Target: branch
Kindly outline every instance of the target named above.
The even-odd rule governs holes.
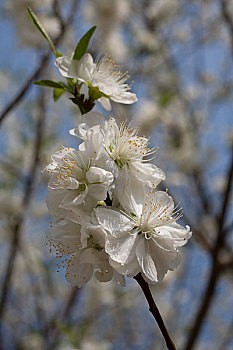
[[[17,168],[16,166],[11,163],[0,157],[0,164],[9,174],[13,176],[20,181],[20,182],[25,183],[27,176],[23,173],[22,173],[21,169]]]
[[[140,273],[133,277],[137,281],[141,288],[147,300],[149,306],[149,310],[152,314],[156,321],[162,333],[167,346],[167,349],[172,350],[176,350],[175,344],[173,342],[171,338],[165,325],[161,315],[155,303],[152,295],[149,288],[148,284],[144,279],[141,274],[142,273]]]
[[[45,114],[44,111],[45,106],[44,103],[44,93],[42,93],[40,101],[41,110],[38,116],[36,127],[36,136],[34,144],[34,150],[29,175],[25,183],[24,190],[24,194],[22,200],[22,204],[19,213],[15,215],[12,230],[13,236],[11,244],[9,256],[5,273],[3,280],[1,297],[0,304],[0,325],[3,318],[11,286],[13,274],[14,264],[16,257],[17,251],[19,247],[20,243],[20,238],[22,227],[24,223],[25,217],[25,213],[29,206],[33,191],[33,187],[35,182],[37,168],[39,161],[44,125]]]
[[[15,216],[12,230],[13,234],[8,261],[7,264],[2,286],[2,290],[0,304],[0,324],[1,324],[5,310],[11,286],[13,274],[14,265],[18,248],[20,244],[20,237],[22,228],[25,218],[25,213],[29,206],[33,190],[36,174],[37,168],[39,161],[41,147],[42,143],[42,139],[44,127],[45,115],[44,110],[45,106],[44,101],[44,93],[41,93],[41,99],[40,103],[41,109],[37,120],[36,131],[36,137],[34,145],[34,149],[31,167],[29,173],[27,180],[25,183],[24,192],[21,209],[19,214]],[[62,38],[67,28],[70,24],[76,12],[78,1],[74,0],[71,10],[66,22],[66,25],[60,33],[55,42],[58,43]],[[4,114],[4,118],[10,110],[16,106],[16,105],[22,98],[28,89],[31,83],[28,79],[26,86],[20,93],[16,99],[11,103],[11,107],[8,107],[8,112]],[[49,54],[46,54],[42,61],[47,61],[49,57]],[[41,71],[41,65],[36,71],[37,73]],[[35,73],[31,78],[33,81]],[[44,67],[45,63],[43,63],[42,67]],[[0,122],[4,119],[0,119]]]
[[[223,229],[225,219],[230,198],[233,176],[233,148],[232,146],[231,155],[231,160],[227,176],[225,177],[228,179],[224,193],[223,198],[222,206],[218,220],[218,231],[216,240],[212,255],[212,267],[206,289],[200,306],[188,339],[185,347],[183,348],[186,350],[191,350],[196,342],[204,320],[210,307],[215,293],[216,287],[217,282],[221,271],[221,267],[219,261],[219,253],[224,244],[227,233],[227,231]]]
[[[18,92],[9,103],[2,112],[0,116],[0,128],[2,123],[8,114],[10,112],[21,102],[24,97],[31,86],[32,82],[38,78],[38,77],[45,68],[51,55],[50,49],[45,55],[43,55],[37,67],[33,73],[27,78],[25,82]],[[68,27],[72,21],[75,14],[78,1],[74,0],[72,8],[70,14],[65,22],[63,20],[60,15],[61,14],[56,13],[60,23],[60,27],[61,29],[59,34],[55,40],[54,41],[55,45],[59,44],[59,43],[62,39]]]
[[[75,288],[72,288],[68,297],[67,300],[66,304],[62,313],[55,316],[54,320],[57,322],[54,325],[54,322],[50,322],[51,326],[51,328],[47,330],[51,335],[48,339],[48,345],[46,349],[47,350],[53,350],[55,347],[59,339],[60,335],[60,331],[59,324],[64,322],[64,321],[67,317],[72,309],[77,297],[78,297],[81,290],[77,287],[73,287]]]
[[[35,70],[25,82],[24,84],[19,91],[15,96],[9,103],[2,112],[0,116],[0,128],[4,119],[5,119],[9,112],[11,112],[18,104],[23,98],[31,86],[32,82],[37,79],[37,78],[46,66],[51,54],[48,51],[41,59],[39,63],[37,68]]]
[[[219,252],[224,245],[226,236],[228,231],[223,229],[224,222],[229,202],[232,184],[233,172],[233,147],[232,145],[231,156],[232,158],[227,177],[228,179],[223,198],[222,206],[220,214],[218,220],[218,230],[217,237],[214,248],[212,256],[212,268],[202,303],[201,304],[195,321],[186,345],[184,350],[191,350],[193,347],[196,341],[207,313],[210,306],[215,293],[215,288],[221,271],[221,267],[219,264]],[[221,12],[223,18],[230,31],[231,43],[231,47],[232,57],[233,59],[233,21],[228,9],[226,0],[220,0]]]
[[[233,59],[233,19],[231,14],[227,6],[228,0],[222,0],[220,1],[221,9],[221,13],[223,18],[225,22],[228,27],[230,34],[231,45],[232,57]]]

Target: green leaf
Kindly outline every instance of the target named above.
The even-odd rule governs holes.
[[[87,33],[81,38],[76,47],[71,57],[72,60],[80,60],[85,53],[86,51],[91,38],[96,29],[96,26],[93,26],[93,27],[89,29]]]
[[[64,89],[56,88],[54,88],[53,93],[53,98],[55,102],[59,99],[64,92]]]
[[[42,86],[46,86],[50,87],[55,88],[66,90],[68,90],[67,86],[64,83],[60,82],[54,82],[50,80],[41,80],[33,82],[34,84]]]
[[[57,58],[63,56],[56,48],[53,43],[48,34],[40,22],[38,18],[35,14],[31,9],[30,7],[27,7],[27,9],[29,16],[33,23],[45,38],[49,43],[56,57]]]

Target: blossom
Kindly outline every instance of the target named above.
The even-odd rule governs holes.
[[[101,282],[105,282],[109,281],[118,274],[114,272],[113,268],[110,266],[108,261],[109,257],[104,248],[104,240],[105,238],[104,233],[100,226],[92,230],[86,226],[85,230],[82,230],[82,224],[65,219],[53,224],[49,234],[49,239],[50,251],[55,250],[57,258],[63,259],[59,265],[58,263],[58,271],[64,268],[66,269],[65,277],[72,287],[77,286],[80,288],[85,285],[91,278],[95,271],[95,277]],[[117,276],[118,280],[122,284],[124,285],[124,276]]]
[[[56,59],[55,64],[59,69],[60,73],[65,77],[74,78],[90,86],[98,88],[100,92],[107,96],[99,97],[99,101],[106,110],[111,110],[111,105],[109,99],[119,103],[127,104],[131,104],[137,101],[137,98],[135,94],[129,91],[132,88],[126,83],[129,78],[128,72],[121,73],[119,66],[107,55],[98,62],[94,62],[91,54],[87,53],[78,61],[76,60],[71,60],[65,56],[60,57]]]
[[[153,164],[149,163],[149,157],[157,153],[157,148],[149,148],[149,138],[138,136],[139,127],[131,128],[131,122],[128,126],[126,121],[121,123],[119,128],[114,118],[110,117],[109,120],[105,120],[103,116],[99,113],[93,112],[88,112],[85,117],[85,121],[82,123],[75,129],[70,130],[70,133],[85,140],[88,129],[96,130],[97,127],[103,133],[104,137],[103,141],[104,141],[105,148],[111,159],[113,160],[119,171],[119,179],[121,184],[127,182],[129,177],[133,175],[141,182],[151,187],[156,187],[161,181],[167,179],[163,171]]]
[[[99,201],[105,199],[108,191],[114,179],[114,177],[111,171],[111,161],[106,153],[102,143],[103,138],[101,133],[91,130],[87,134],[87,138],[79,147],[78,151],[72,148],[61,146],[60,150],[52,155],[53,162],[48,165],[45,169],[51,177],[48,186],[50,190],[48,194],[47,202],[52,215],[62,217],[61,209],[62,210],[71,206],[77,206],[89,201],[91,197],[95,204]]]
[[[153,190],[149,192],[144,196],[138,195],[136,198],[133,194],[133,188],[129,188],[129,193],[126,193],[122,198],[123,211],[108,207],[95,208],[95,212],[98,222],[106,232],[106,237],[105,250],[110,256],[110,264],[120,273],[125,273],[129,276],[134,276],[140,272],[149,283],[158,282],[162,281],[168,270],[174,270],[180,262],[180,255],[177,249],[184,245],[191,236],[190,227],[185,228],[175,222],[182,216],[182,215],[170,196],[166,192]]]

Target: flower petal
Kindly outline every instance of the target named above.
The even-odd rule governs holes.
[[[104,97],[100,97],[98,100],[105,110],[106,109],[107,111],[111,111],[112,107],[111,106],[110,100],[108,98]]]
[[[169,245],[172,249],[176,249],[186,244],[188,240],[192,235],[192,233],[189,226],[185,226],[187,227],[185,228],[178,224],[174,222],[169,225],[161,226],[156,228],[156,230],[161,238],[159,236],[159,238],[164,240],[164,242],[167,241],[167,245]]]
[[[138,101],[136,94],[129,92],[122,92],[121,94],[113,95],[111,95],[111,100],[112,100],[118,103],[129,104],[130,104],[134,103]]]
[[[46,204],[49,212],[52,217],[64,218],[66,215],[66,210],[64,210],[65,208],[64,209],[59,207],[64,197],[67,192],[66,190],[52,190],[48,192],[46,198]]]
[[[127,232],[132,230],[134,226],[134,222],[127,217],[121,213],[119,211],[108,208],[103,207],[99,207],[95,209],[94,209],[96,217],[100,225],[112,236],[117,238],[127,236],[128,234]]]
[[[79,124],[77,128],[73,129],[70,130],[70,134],[78,137],[84,140],[86,139],[86,134],[89,129],[94,127],[99,129],[100,127],[104,127],[105,121],[104,117],[99,113],[97,112],[92,112],[92,111],[86,114],[85,115],[85,120],[83,123]]]
[[[161,169],[157,167],[153,164],[148,163],[144,163],[137,161],[135,161],[130,163],[130,170],[134,173],[136,177],[146,185],[152,187],[156,187],[161,181],[166,179],[166,177],[164,173]]]
[[[70,60],[68,57],[64,56],[63,56],[56,59],[55,64],[58,68],[61,74],[65,77],[73,78],[77,78],[77,68],[78,62],[76,61]]]
[[[120,203],[125,210],[130,213],[130,212],[134,213],[138,217],[140,217],[143,209],[143,202],[145,194],[145,188],[144,184],[135,177],[127,168],[119,169],[119,174],[116,180],[116,190],[115,192],[117,196]]]
[[[90,184],[93,183],[103,183],[110,186],[114,179],[112,173],[105,170],[97,167],[91,166],[87,172],[86,175],[87,179]]]
[[[70,264],[67,268],[65,277],[72,287],[78,286],[80,288],[84,286],[91,278],[93,274],[94,269],[92,264],[87,263],[81,264],[79,262],[79,257],[75,258],[73,258]]]
[[[180,254],[175,250],[170,250],[165,247],[163,249],[162,242],[155,240],[150,239],[148,240],[144,240],[142,244],[140,241],[140,246],[138,245],[136,252],[137,257],[140,265],[141,265],[143,274],[152,282],[161,282],[168,270],[173,270],[179,265],[180,261]]]
[[[151,255],[148,242],[144,239],[141,239],[141,240],[136,249],[136,255],[139,263],[142,269],[142,272],[152,281],[158,282],[158,276],[157,269]]]
[[[99,270],[96,271],[95,274],[96,279],[100,281],[101,282],[107,282],[111,280],[113,276],[113,269],[106,261],[106,264],[99,265]]]
[[[105,251],[110,255],[111,259],[112,259],[117,262],[123,264],[130,262],[133,258],[135,254],[135,249],[137,242],[138,238],[138,234],[127,234],[122,237],[118,238],[113,237],[109,235],[106,236]]]

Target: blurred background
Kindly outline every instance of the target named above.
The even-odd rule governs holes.
[[[151,289],[169,330],[179,350],[233,350],[233,205],[232,196],[233,164],[233,0],[9,0],[0,0],[0,30],[1,44],[0,67],[0,250],[1,254],[0,277],[0,350],[75,350],[167,349],[136,281],[128,279],[126,289],[110,282],[102,284],[94,279],[81,289],[71,289],[62,272],[56,273],[57,261],[45,244],[50,220],[45,203],[48,179],[40,172],[50,161],[50,156],[62,144],[77,148],[77,140],[67,132],[77,124],[79,112],[65,94],[55,104],[51,89],[33,86],[32,81],[40,79],[62,80],[47,43],[28,18],[26,9],[28,5],[34,10],[62,53],[69,56],[80,37],[93,25],[99,26],[88,49],[96,58],[100,52],[110,54],[125,70],[129,70],[139,102],[131,106],[114,104],[111,114],[120,120],[134,118],[135,123],[141,125],[141,133],[151,137],[151,144],[160,146],[159,154],[153,161],[167,173],[167,182],[162,184],[176,200],[182,202],[184,213],[183,223],[191,225],[193,237],[182,250],[182,263],[176,272],[168,273],[163,283],[155,285]],[[108,115],[97,102],[96,110]]]

